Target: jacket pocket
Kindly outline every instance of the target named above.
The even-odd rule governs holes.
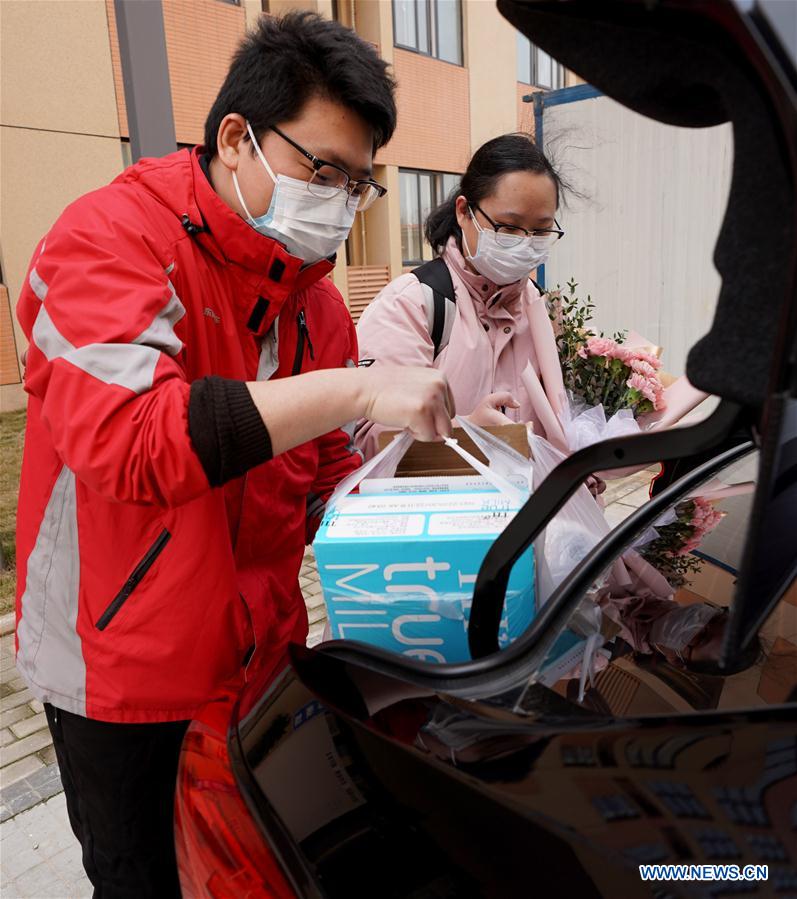
[[[171,537],[170,531],[164,529],[137,565],[120,590],[96,622],[95,627],[102,631],[107,627],[120,610],[149,570],[165,547]]]

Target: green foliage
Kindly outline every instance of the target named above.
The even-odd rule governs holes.
[[[565,388],[573,397],[589,406],[603,405],[607,419],[622,409],[631,409],[635,416],[653,411],[654,404],[638,390],[630,387],[627,382],[634,372],[624,359],[586,353],[587,341],[594,336],[613,341],[618,348],[626,341],[627,331],[616,331],[609,337],[602,331],[597,332],[590,327],[595,306],[589,294],[584,300],[577,295],[578,282],[571,278],[567,283],[567,291],[563,292],[560,286],[546,294],[549,316],[553,323]]]
[[[683,550],[694,536],[695,528],[692,522],[695,509],[694,501],[686,501],[675,507],[676,521],[656,528],[659,537],[643,547],[639,550],[641,556],[662,574],[674,589],[678,589],[689,583],[689,575],[699,572],[703,564],[701,559]]]

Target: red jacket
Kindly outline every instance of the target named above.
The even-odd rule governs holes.
[[[120,722],[188,719],[246,664],[260,668],[274,663],[291,639],[305,640],[308,622],[297,578],[305,544],[308,503],[317,513],[336,483],[361,461],[342,429],[285,453],[219,488],[212,488],[188,435],[188,402],[191,382],[210,374],[243,381],[270,376],[268,334],[278,334],[278,366],[272,377],[352,364],[358,357],[353,323],[324,261],[300,271],[301,261],[245,223],[214,192],[193,151],[142,161],[108,185],[69,206],[36,250],[17,313],[30,343],[24,384],[30,396],[18,515],[17,666],[36,697],[60,708],[97,719]]]

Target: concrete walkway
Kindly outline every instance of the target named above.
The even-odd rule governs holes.
[[[20,897],[57,897],[61,899],[81,899],[92,896],[93,889],[84,872],[81,860],[80,848],[69,826],[64,795],[61,791],[57,796],[39,804],[0,824],[0,889],[4,899],[16,899]]]
[[[79,846],[71,831],[54,752],[42,705],[34,699],[14,668],[14,613],[0,618],[0,887],[3,899],[22,897],[56,897],[60,899],[79,899],[92,896],[92,887],[83,870]],[[306,603],[310,625],[308,644],[313,646],[321,640],[326,619],[325,610],[314,558],[308,550],[300,574],[300,583]]]

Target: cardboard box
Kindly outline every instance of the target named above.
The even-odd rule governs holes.
[[[430,443],[414,442],[401,461],[396,472],[396,477],[417,476],[460,475],[465,476],[473,474],[473,468],[444,443]],[[530,455],[526,424],[513,424],[503,426],[484,428],[487,432],[502,440],[527,459]],[[487,460],[465,431],[460,428],[455,428],[452,435],[464,449],[486,464]],[[393,431],[386,431],[379,434],[378,445],[380,451],[390,443],[397,432]]]
[[[324,520],[313,544],[333,638],[361,640],[410,657],[431,662],[458,662],[470,659],[466,631],[475,580],[482,561],[493,542],[520,508],[510,497],[478,482],[471,469],[462,486],[472,487],[454,493],[450,478],[442,490],[399,488],[401,492],[363,493],[344,497]],[[513,568],[507,592],[499,639],[503,647],[522,634],[534,617],[534,552],[530,548]],[[391,484],[381,482],[387,492]]]

